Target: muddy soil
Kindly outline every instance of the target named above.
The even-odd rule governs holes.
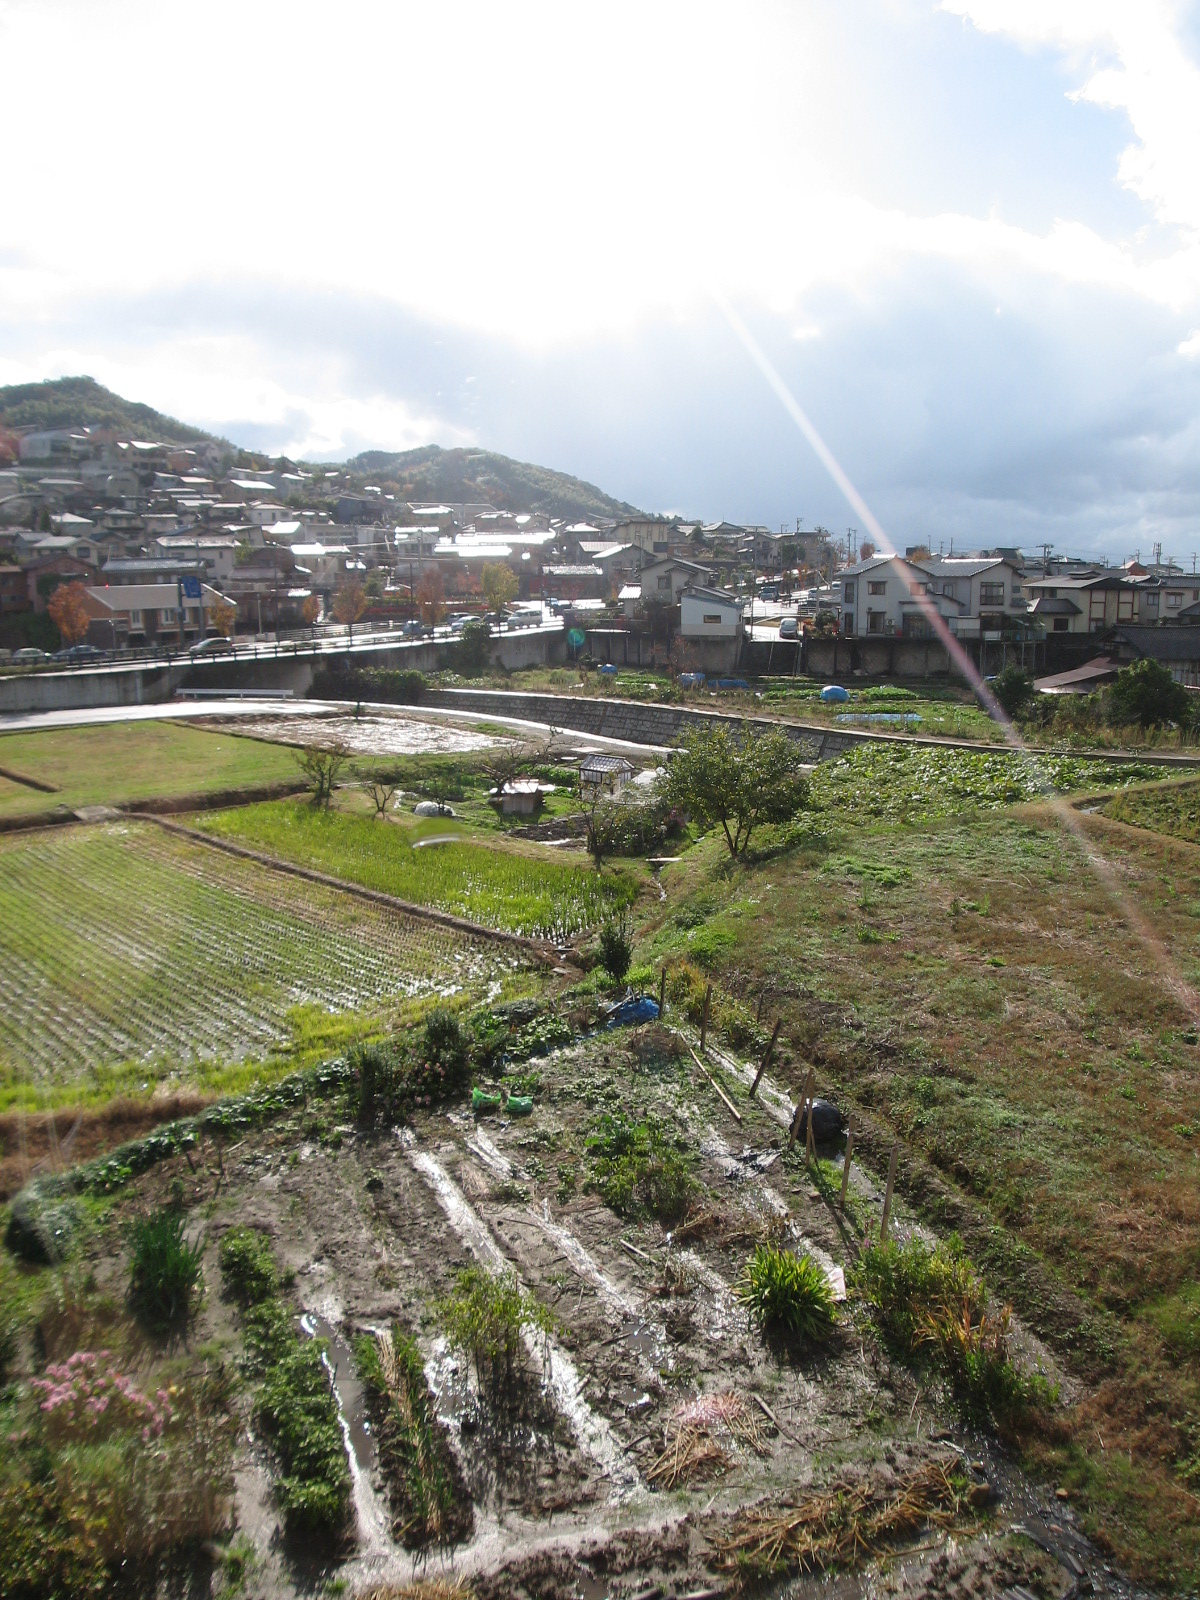
[[[221,1296],[215,1249],[234,1221],[266,1229],[279,1261],[293,1270],[295,1313],[328,1338],[355,1484],[354,1526],[342,1549],[321,1557],[289,1547],[270,1495],[271,1458],[247,1428],[238,1470],[237,1520],[256,1548],[244,1591],[273,1598],[308,1593],[332,1581],[352,1592],[446,1572],[466,1577],[480,1600],[570,1600],[735,1593],[734,1576],[715,1564],[714,1546],[743,1508],[849,1479],[886,1486],[931,1460],[956,1459],[976,1488],[974,1509],[851,1575],[797,1578],[763,1592],[844,1597],[934,1594],[959,1597],[1132,1593],[1076,1531],[1072,1509],[1027,1480],[996,1443],[963,1430],[946,1396],[887,1357],[852,1302],[843,1302],[836,1338],[819,1352],[773,1347],[752,1330],[733,1290],[756,1239],[788,1239],[814,1256],[835,1285],[853,1252],[849,1231],[798,1155],[783,1151],[787,1097],[766,1082],[752,1103],[738,1074],[709,1059],[744,1118],[738,1125],[687,1056],[662,1060],[629,1050],[630,1035],[604,1034],[513,1069],[535,1098],[530,1118],[474,1117],[462,1105],[422,1116],[408,1129],[307,1131],[300,1117],[223,1152],[223,1177],[202,1147],[193,1173],[178,1163],[157,1169],[117,1209],[128,1210],[182,1177],[189,1202],[207,1213],[206,1300],[192,1340],[239,1354],[238,1325]],[[399,1322],[417,1336],[430,1389],[471,1501],[470,1534],[453,1547],[415,1555],[396,1541],[378,1462],[347,1352],[354,1335]],[[654,1221],[625,1222],[588,1189],[586,1135],[603,1111],[657,1116],[694,1158],[691,1219],[670,1233]],[[435,1305],[467,1265],[510,1271],[556,1316],[551,1335],[529,1340],[519,1384],[500,1402],[442,1336]],[[687,1405],[727,1394],[739,1396],[744,1432],[720,1434],[707,1468],[667,1489],[660,1464]],[[97,1271],[119,1281],[119,1265],[97,1260]]]

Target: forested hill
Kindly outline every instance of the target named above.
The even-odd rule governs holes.
[[[445,449],[432,445],[404,452],[365,451],[345,464],[352,474],[365,474],[401,499],[432,503],[482,502],[513,512],[537,512],[573,520],[638,514],[634,506],[610,497],[594,485],[569,475],[477,448]]]
[[[0,426],[15,428],[53,429],[89,426],[114,428],[129,436],[162,442],[192,443],[215,439],[214,435],[164,415],[148,405],[126,400],[89,377],[83,376],[0,387]]]

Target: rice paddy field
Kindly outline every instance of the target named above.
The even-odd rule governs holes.
[[[5,1019],[0,1045],[0,1109],[29,1108],[169,1087],[217,1087],[255,1062],[279,1070],[391,1022],[436,997],[482,995],[499,985],[517,964],[513,954],[319,885],[306,884],[141,823],[60,827],[0,840],[0,1001]]]
[[[637,884],[631,873],[609,870],[599,874],[589,866],[564,862],[546,848],[463,837],[444,843],[425,843],[431,838],[460,831],[453,822],[433,818],[421,827],[335,809],[321,810],[305,802],[272,802],[203,814],[195,820],[200,829],[270,855],[317,868],[339,878],[413,902],[443,910],[484,925],[535,938],[566,942],[618,913],[635,899]]]

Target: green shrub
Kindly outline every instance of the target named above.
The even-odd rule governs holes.
[[[627,974],[632,961],[633,945],[632,926],[627,916],[620,921],[609,922],[602,929],[599,936],[599,959],[601,965],[613,984],[620,984]]]
[[[762,1331],[814,1343],[826,1341],[835,1328],[836,1312],[832,1289],[821,1267],[808,1256],[798,1256],[787,1250],[768,1245],[759,1245],[748,1260],[742,1277],[735,1290],[736,1296],[747,1308],[751,1319]]]
[[[522,1289],[514,1273],[507,1272],[494,1276],[475,1266],[458,1273],[455,1292],[439,1301],[436,1310],[450,1344],[472,1358],[480,1384],[486,1382],[499,1394],[509,1388],[522,1365],[523,1335],[526,1330],[548,1336],[556,1323],[552,1313]]]
[[[465,1085],[469,1071],[470,1051],[469,1038],[458,1019],[453,1013],[443,1008],[437,1008],[428,1016],[424,1036],[425,1061],[431,1066],[440,1069],[447,1092],[460,1089]]]
[[[677,1223],[685,1214],[697,1188],[689,1168],[693,1158],[681,1141],[671,1144],[656,1120],[638,1121],[606,1113],[586,1139],[585,1147],[591,1162],[586,1188],[597,1193],[619,1215],[633,1221],[651,1217],[666,1225]]]
[[[188,1320],[202,1280],[202,1244],[188,1244],[184,1236],[185,1220],[182,1212],[174,1206],[167,1206],[132,1222],[129,1229],[131,1268],[129,1287],[130,1304],[144,1325],[152,1331],[161,1333],[180,1327]]]
[[[230,1229],[222,1241],[219,1252],[219,1263],[227,1292],[244,1308],[259,1304],[274,1297],[281,1286],[281,1280],[265,1234],[242,1224]]]
[[[871,1307],[886,1342],[905,1356],[927,1350],[951,1383],[967,1413],[1003,1423],[1031,1407],[1052,1404],[1058,1393],[1042,1374],[1025,1372],[1012,1361],[1009,1346],[1011,1308],[990,1309],[987,1290],[956,1235],[932,1248],[916,1237],[901,1245],[891,1240],[866,1248],[852,1274],[853,1287]]]

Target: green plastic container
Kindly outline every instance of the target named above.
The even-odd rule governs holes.
[[[488,1093],[476,1087],[472,1091],[472,1111],[477,1112],[487,1112],[499,1110],[501,1105],[501,1095],[497,1093]]]
[[[509,1095],[505,1109],[511,1117],[522,1117],[532,1114],[533,1101],[531,1096]]]

